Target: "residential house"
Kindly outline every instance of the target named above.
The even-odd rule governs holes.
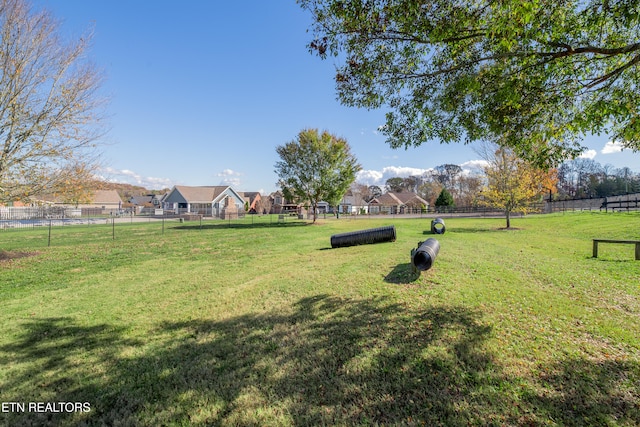
[[[116,190],[94,190],[90,202],[86,203],[81,203],[74,207],[81,210],[82,215],[103,214],[119,214],[122,208],[123,202],[121,198]]]
[[[47,212],[47,215],[72,216],[104,215],[117,214],[121,213],[123,202],[116,190],[94,190],[89,193],[90,198],[88,201],[75,203],[66,201],[55,195],[40,195],[32,196],[28,207],[22,202],[15,202],[12,204],[14,209],[23,209],[28,217],[33,217],[35,211]],[[55,215],[50,213],[55,211]]]
[[[148,207],[152,206],[153,195],[139,195],[137,196],[133,196],[129,198],[128,202],[135,206],[148,206]]]
[[[164,201],[169,194],[169,192],[165,192],[167,193],[159,194],[154,194],[152,199],[151,202],[153,204],[154,208],[162,208],[164,203]]]
[[[374,214],[393,214],[416,213],[420,212],[425,209],[428,209],[429,203],[415,193],[407,192],[387,192],[376,198],[372,199],[369,203],[369,213]]]
[[[349,189],[344,196],[340,203],[340,213],[351,214],[356,214],[367,213],[369,208],[368,203],[364,200],[360,194],[355,194]]]
[[[281,191],[277,191],[272,193],[268,196],[271,207],[270,213],[280,214],[283,213],[293,213],[304,214],[306,210],[305,209],[303,204],[299,203],[294,203],[293,201],[285,199],[285,198]]]
[[[94,190],[91,194],[91,200],[84,203],[66,203],[54,196],[48,195],[32,197],[30,206],[25,206],[24,203],[14,203],[12,207],[3,208],[0,212],[0,218],[7,219],[55,218],[73,217],[99,215],[119,215],[122,210],[122,200],[116,190]]]
[[[136,214],[140,214],[145,208],[150,208],[153,206],[152,203],[153,195],[141,195],[137,196],[131,196],[128,201],[130,208],[132,205],[132,209],[135,209]]]
[[[181,214],[199,214],[206,216],[225,218],[236,218],[244,214],[244,206],[245,200],[242,195],[229,186],[175,186],[164,199],[163,204],[165,209]]]
[[[263,212],[258,212],[260,209],[261,194],[258,192],[244,192],[239,194],[243,196],[245,200],[245,205],[247,212],[255,214],[256,213],[261,213]]]
[[[137,213],[142,212],[145,208],[153,210],[154,209],[162,209],[164,199],[168,196],[169,192],[164,194],[154,194],[134,196],[130,197],[128,202],[135,208]]]
[[[86,204],[81,204],[77,207],[82,208],[84,207],[91,208],[99,207],[104,210],[115,209],[121,209],[123,201],[116,190],[96,190],[93,194],[91,202]]]

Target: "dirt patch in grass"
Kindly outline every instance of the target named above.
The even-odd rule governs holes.
[[[12,260],[21,258],[34,256],[38,254],[37,252],[26,252],[12,251],[8,251],[0,250],[0,262],[4,262]]]

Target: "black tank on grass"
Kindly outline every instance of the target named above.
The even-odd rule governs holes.
[[[386,242],[392,242],[396,240],[396,232],[394,226],[384,226],[386,227],[381,227],[357,231],[337,234],[331,236],[331,247],[334,248],[377,243]]]
[[[430,238],[423,242],[419,242],[418,248],[411,251],[411,261],[414,268],[420,271],[425,271],[431,268],[439,252],[440,246],[439,241],[433,238]]]
[[[431,232],[434,234],[444,234],[446,230],[445,224],[443,220],[440,218],[435,218],[431,223]]]

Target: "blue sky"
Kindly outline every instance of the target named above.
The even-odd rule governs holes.
[[[277,156],[274,148],[294,139],[303,128],[325,129],[347,140],[363,168],[358,178],[362,183],[383,185],[387,178],[415,174],[445,163],[472,165],[480,158],[471,147],[459,144],[445,145],[434,142],[410,149],[391,150],[377,130],[384,122],[384,111],[347,108],[337,102],[333,78],[335,66],[331,59],[323,61],[308,52],[310,17],[292,0],[252,0],[241,2],[198,0],[175,1],[109,0],[32,0],[35,7],[47,7],[60,22],[64,37],[77,38],[92,27],[94,34],[90,57],[106,73],[103,91],[111,100],[107,111],[110,131],[105,139],[103,176],[107,179],[158,189],[175,185],[234,185],[239,191],[275,191],[277,178],[273,171]],[[589,156],[600,163],[640,171],[640,152],[607,150],[608,137],[602,136],[585,140]]]

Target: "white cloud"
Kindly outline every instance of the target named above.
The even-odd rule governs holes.
[[[239,172],[235,171],[231,169],[225,169],[215,176],[221,177],[221,181],[220,181],[219,185],[227,186],[231,186],[237,189],[241,186],[242,182],[240,178],[243,174]]]
[[[597,154],[597,151],[592,149],[590,149],[585,151],[578,156],[578,158],[591,159],[591,160],[595,158]]]
[[[243,175],[241,173],[234,171],[230,169],[224,169],[223,171],[217,174],[217,176],[222,177],[239,176]]]
[[[152,177],[145,177],[133,171],[126,169],[120,170],[109,167],[100,169],[99,179],[114,183],[125,183],[143,187],[152,190],[160,190],[166,188],[170,188],[173,186],[173,182],[170,178]]]
[[[426,172],[432,169],[424,169],[409,167],[405,167],[390,166],[383,168],[383,175],[390,175],[390,177],[402,177],[415,176],[419,176]]]
[[[228,177],[221,180],[219,185],[226,186],[231,186],[237,189],[241,186],[241,181],[239,178],[235,177]]]
[[[614,153],[621,152],[623,148],[622,144],[620,142],[610,141],[605,144],[601,151],[602,154],[610,154]]]
[[[483,170],[489,163],[485,160],[472,160],[463,163],[459,165],[462,169],[464,174],[473,174],[478,173],[483,171]]]
[[[356,181],[364,184],[371,185],[375,185],[383,182],[382,181],[383,176],[382,172],[377,171],[373,170],[362,170],[356,173]]]
[[[384,185],[387,179],[395,177],[400,177],[419,176],[431,170],[429,169],[423,169],[410,167],[392,166],[386,166],[381,171],[373,170],[363,170],[358,172],[356,176],[356,181],[363,184],[370,185]]]
[[[383,186],[389,178],[399,177],[420,176],[433,171],[433,168],[426,169],[398,166],[388,166],[380,170],[361,170],[356,175],[356,182],[363,184]],[[472,160],[462,163],[460,166],[464,175],[474,175],[480,173],[487,164],[486,160]]]

